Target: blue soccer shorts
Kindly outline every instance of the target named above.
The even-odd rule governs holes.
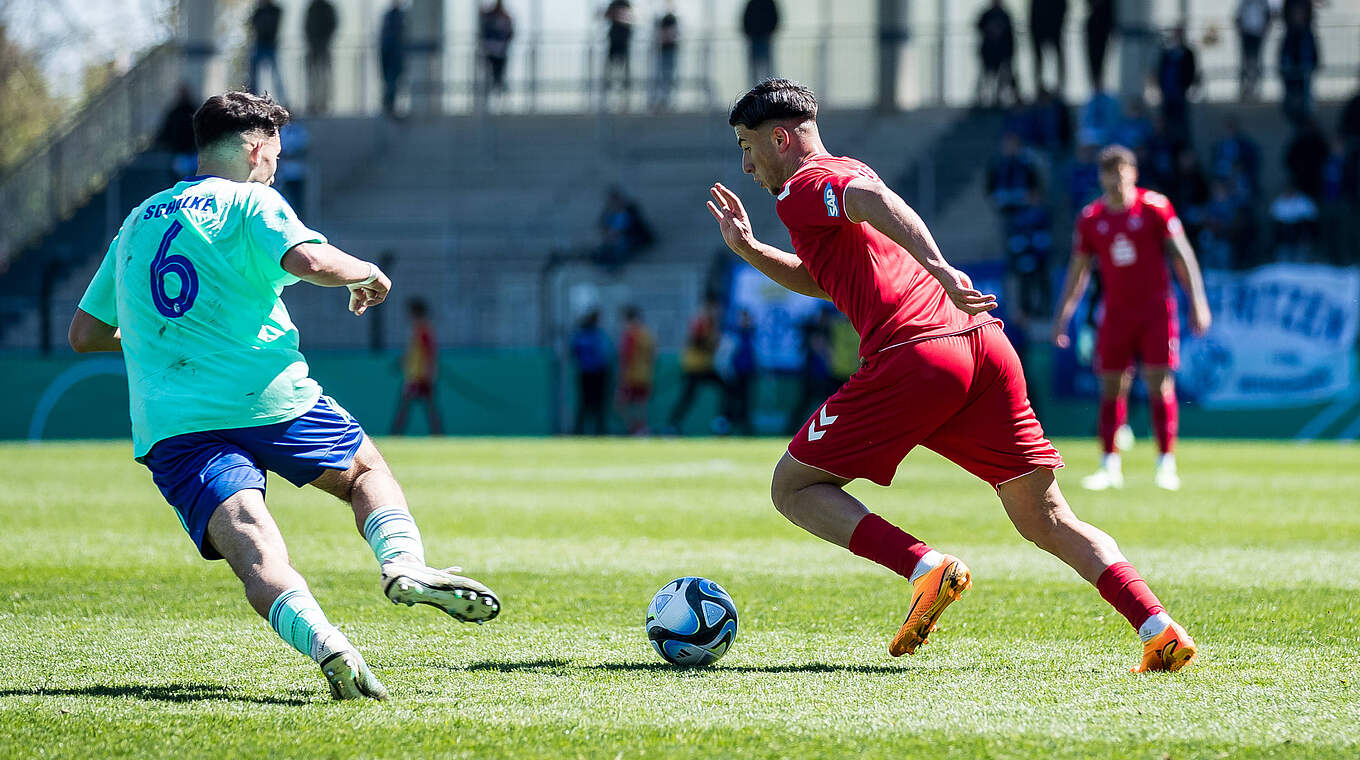
[[[168,503],[176,510],[183,526],[205,559],[214,560],[223,558],[206,536],[208,522],[221,502],[244,489],[266,490],[266,471],[272,471],[299,487],[307,485],[329,470],[349,470],[365,435],[359,423],[333,399],[323,395],[309,411],[293,419],[268,425],[180,434],[157,442],[143,460]]]

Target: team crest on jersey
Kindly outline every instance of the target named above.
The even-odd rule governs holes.
[[[1129,229],[1134,230],[1140,229],[1143,223],[1141,217],[1135,215],[1129,217],[1128,224]]]
[[[1100,221],[1097,225],[1097,230],[1099,234],[1104,235],[1108,233],[1109,229],[1108,223],[1104,221]]]
[[[824,195],[824,199],[827,211],[829,217],[839,217],[840,213],[837,201],[834,192],[834,186],[828,185],[825,190]]]

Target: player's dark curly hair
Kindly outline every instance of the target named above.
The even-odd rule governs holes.
[[[277,103],[268,95],[261,96],[245,91],[230,91],[210,98],[194,113],[193,128],[197,149],[202,151],[216,144],[225,137],[262,131],[267,137],[275,135],[281,127],[288,123],[291,117],[287,109]]]
[[[729,126],[740,125],[753,130],[772,120],[795,119],[801,120],[815,119],[818,108],[816,96],[809,88],[795,81],[780,78],[763,80],[736,101],[730,112]]]

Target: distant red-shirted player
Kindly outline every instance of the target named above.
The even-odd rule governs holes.
[[[1061,348],[1070,345],[1066,328],[1085,290],[1093,262],[1098,265],[1104,290],[1104,315],[1097,333],[1095,367],[1101,386],[1099,430],[1104,453],[1100,469],[1083,480],[1084,487],[1094,490],[1123,487],[1123,474],[1115,434],[1127,422],[1127,404],[1134,363],[1140,362],[1149,397],[1150,415],[1160,453],[1154,482],[1161,488],[1178,491],[1180,484],[1174,457],[1178,418],[1174,381],[1179,349],[1177,305],[1168,266],[1168,258],[1189,298],[1191,328],[1199,335],[1210,326],[1211,316],[1195,255],[1170,202],[1163,195],[1138,188],[1136,159],[1129,149],[1112,145],[1100,152],[1099,165],[1103,196],[1084,208],[1077,222],[1072,258],[1054,326],[1054,340]]]
[[[851,321],[861,336],[861,367],[804,425],[775,469],[771,493],[776,508],[796,525],[904,576],[913,583],[911,606],[888,650],[896,657],[923,645],[944,609],[972,585],[970,571],[958,558],[938,552],[871,512],[842,487],[861,476],[887,486],[903,458],[918,444],[933,449],[994,486],[1009,516],[1021,534],[1070,565],[1136,628],[1145,645],[1138,671],[1179,669],[1195,656],[1195,642],[1169,616],[1110,536],[1075,517],[1058,487],[1053,470],[1063,462],[1045,437],[1030,405],[1018,357],[990,312],[996,299],[973,288],[969,276],[947,264],[919,216],[861,161],[829,155],[818,136],[816,98],[810,90],[787,79],[760,82],[736,103],[729,117],[743,155],[743,170],[777,198],[777,212],[791,233],[795,254],[758,242],[739,198],[722,184],[712,186],[709,207],[729,248],[774,281],[795,292],[831,300]]]

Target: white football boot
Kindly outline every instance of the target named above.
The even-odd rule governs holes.
[[[1122,464],[1118,454],[1106,454],[1103,459],[1100,468],[1094,473],[1083,478],[1082,485],[1087,490],[1099,491],[1124,488],[1124,481],[1122,470]]]
[[[462,569],[456,567],[440,570],[424,566],[399,562],[388,562],[382,566],[381,579],[385,595],[395,604],[413,605],[417,602],[434,606],[461,622],[483,623],[495,618],[501,610],[499,598],[490,588],[476,580],[455,574]]]
[[[383,684],[374,676],[357,650],[351,647],[325,654],[320,659],[320,667],[329,685],[332,697],[336,700],[345,700],[365,698],[377,700],[386,700],[387,691]]]
[[[1154,482],[1157,487],[1170,491],[1178,491],[1181,487],[1181,481],[1178,474],[1174,456],[1170,454],[1164,454],[1159,459],[1156,468]]]

